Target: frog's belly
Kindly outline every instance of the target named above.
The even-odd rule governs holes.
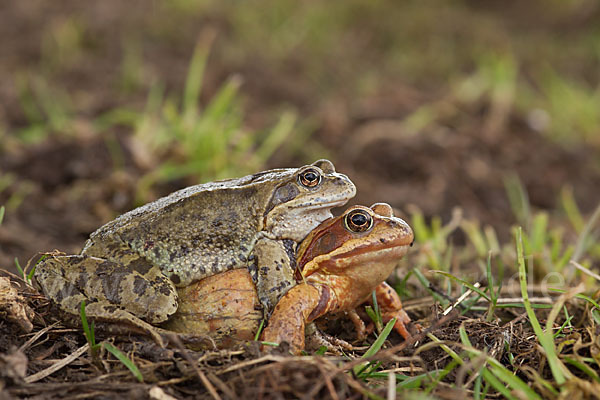
[[[219,347],[228,347],[245,340],[253,340],[263,315],[255,287],[249,274],[246,269],[236,269],[208,277],[183,288],[178,288],[179,306],[177,311],[164,326],[167,329],[182,333],[197,335],[209,335]]]

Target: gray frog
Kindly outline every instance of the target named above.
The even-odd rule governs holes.
[[[336,172],[332,162],[320,159],[311,165],[292,169],[274,169],[239,178],[191,186],[124,214],[93,232],[79,256],[50,256],[37,265],[35,276],[45,295],[54,301],[64,312],[77,315],[82,301],[86,302],[86,316],[100,320],[131,324],[149,333],[162,345],[159,331],[151,325],[165,322],[178,308],[177,289],[217,273],[238,268],[248,268],[253,279],[265,314],[269,314],[278,300],[294,283],[295,247],[312,229],[331,216],[330,209],[344,204],[355,195],[356,187],[345,175]]]

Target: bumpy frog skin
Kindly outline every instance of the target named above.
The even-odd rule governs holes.
[[[160,337],[149,324],[158,324],[167,320],[178,308],[177,288],[184,288],[192,283],[222,272],[242,269],[248,272],[256,286],[260,304],[268,315],[278,298],[294,284],[295,254],[296,245],[315,227],[331,216],[330,209],[344,204],[356,194],[355,186],[345,175],[336,173],[333,164],[327,160],[320,160],[311,165],[295,169],[275,169],[240,178],[208,183],[189,187],[133,210],[104,225],[91,235],[80,256],[51,256],[37,265],[36,277],[44,293],[68,313],[77,314],[82,300],[87,302],[86,312],[88,317],[117,322],[127,322],[148,331],[160,342]]]
[[[352,311],[370,297],[371,293],[374,289],[384,322],[397,318],[394,329],[405,338],[411,337],[405,325],[411,320],[402,308],[401,302],[396,292],[384,282],[396,266],[398,261],[407,251],[413,240],[413,232],[403,220],[394,216],[390,205],[379,203],[369,208],[361,206],[350,207],[342,216],[324,222],[310,233],[302,243],[298,251],[298,270],[302,273],[301,281],[281,298],[276,307],[263,334],[264,341],[279,343],[286,341],[290,343],[294,351],[298,352],[304,348],[304,333],[306,323],[326,314],[343,311]]]
[[[400,218],[394,217],[390,205],[379,203],[369,208],[362,206],[351,207],[339,217],[327,220],[311,232],[299,247],[297,257],[297,284],[281,298],[269,320],[263,336],[264,340],[277,343],[288,341],[296,352],[304,348],[305,324],[327,313],[342,311],[351,311],[367,300],[374,289],[384,322],[397,317],[395,329],[405,338],[410,336],[405,326],[410,321],[396,292],[384,282],[413,241],[413,234],[409,226]],[[178,332],[210,336],[218,347],[228,347],[240,341],[253,340],[263,316],[254,309],[259,303],[255,289],[247,271],[235,270],[207,278],[179,290],[181,306],[165,327]]]

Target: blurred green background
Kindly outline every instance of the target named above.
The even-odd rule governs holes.
[[[502,241],[508,237],[512,224],[531,224],[531,211],[545,211],[573,235],[582,230],[586,218],[600,200],[600,4],[597,0],[499,1],[232,1],[127,1],[105,0],[98,2],[32,0],[24,2],[1,2],[0,13],[0,203],[6,210],[0,229],[0,266],[12,268],[15,256],[23,263],[37,252],[56,249],[76,254],[91,231],[123,212],[186,185],[240,175],[273,167],[296,166],[328,157],[358,185],[357,203],[387,202],[413,216],[447,221],[457,206],[474,223],[492,227]]]

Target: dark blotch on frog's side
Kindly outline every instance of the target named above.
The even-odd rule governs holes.
[[[291,283],[287,281],[281,281],[279,284],[269,289],[269,292],[273,293],[274,292],[279,291],[283,291],[286,287],[291,285]]]
[[[107,274],[105,275],[111,274],[115,269],[115,264],[112,262],[107,260],[103,260],[100,264],[97,264],[95,271],[97,275],[98,275]]]
[[[181,281],[181,280],[178,275],[174,274],[173,273],[170,277],[170,280],[176,285],[180,283]],[[194,265],[192,265],[192,268],[194,268]]]
[[[135,276],[133,286],[133,292],[138,295],[140,296],[144,294],[148,288],[149,284],[147,280],[139,276]]]
[[[77,294],[80,293],[79,289],[74,285],[68,282],[60,288],[61,289],[56,292],[54,297],[55,301],[59,304],[65,299],[72,296]]]
[[[104,310],[108,312],[113,313],[118,309],[119,309],[119,307],[114,305],[106,305],[108,306],[104,306]]]
[[[167,296],[170,295],[171,291],[171,287],[167,282],[166,280],[158,278],[156,278],[152,283],[152,287],[159,291],[158,292]]]
[[[89,279],[89,274],[86,268],[82,266],[78,270],[78,274],[77,278],[74,283],[79,289],[79,290],[83,291],[83,287],[84,289],[87,284]],[[82,260],[77,260],[77,264],[78,263]]]
[[[292,270],[296,270],[296,243],[292,240],[288,239],[284,239],[283,242],[284,248],[289,261],[290,261],[290,266]],[[285,260],[282,260],[282,263],[285,264]]]
[[[256,285],[256,283],[258,279],[258,269],[256,257],[251,257],[247,266],[249,272],[252,280]]]
[[[131,261],[128,265],[130,269],[136,271],[142,275],[144,275],[148,273],[152,267],[150,263],[146,259],[139,257],[141,258],[135,258],[137,259]]]
[[[121,282],[131,274],[127,271],[117,271],[113,268],[112,275],[111,273],[110,279],[102,279],[102,286],[104,297],[111,303],[122,303],[121,292]]]

